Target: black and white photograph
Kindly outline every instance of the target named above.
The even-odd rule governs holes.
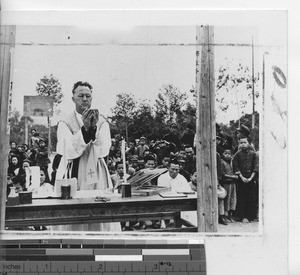
[[[53,236],[79,234],[101,236],[138,236],[208,237],[211,245],[218,241],[212,236],[222,236],[224,243],[235,242],[239,245],[247,239],[250,256],[255,255],[255,247],[263,247],[263,237],[276,223],[268,220],[272,212],[283,213],[287,206],[286,167],[281,163],[287,159],[287,15],[285,11],[120,11],[83,11],[70,15],[72,23],[63,20],[66,14],[57,14],[57,22],[48,23],[40,17],[36,24],[9,20],[1,28],[1,186],[1,229],[5,237],[21,234]],[[284,226],[288,216],[278,216]],[[283,237],[277,244],[285,248]],[[281,234],[285,237],[286,229],[283,225]]]

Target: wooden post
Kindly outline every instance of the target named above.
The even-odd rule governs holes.
[[[5,230],[5,220],[6,198],[7,180],[8,158],[9,144],[8,117],[9,103],[10,77],[10,73],[12,58],[11,50],[14,46],[15,42],[15,26],[1,26],[0,43],[1,47],[0,52],[0,58],[1,62],[0,67],[0,201],[1,205],[0,210],[0,230]]]
[[[216,149],[215,109],[214,64],[214,50],[212,45],[214,36],[214,28],[210,26],[197,26],[196,31],[197,36],[196,61],[196,88],[198,97],[197,104],[197,120],[196,141],[197,163],[197,192],[198,198],[197,200],[198,232],[217,232],[218,211],[217,186]]]

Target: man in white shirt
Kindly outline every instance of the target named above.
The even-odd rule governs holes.
[[[192,192],[191,188],[185,177],[180,174],[179,173],[179,162],[176,160],[172,160],[168,169],[168,172],[162,175],[158,178],[158,186],[169,187],[171,187],[171,191],[174,192]]]
[[[192,192],[190,185],[187,181],[185,177],[180,174],[179,173],[179,162],[176,160],[171,160],[170,165],[168,169],[168,172],[159,176],[158,181],[158,186],[169,187],[171,187],[171,192]],[[161,220],[161,226],[159,226],[163,229],[167,227],[164,220]],[[170,220],[168,223],[168,226],[173,226],[174,224],[174,220]]]
[[[61,179],[67,174],[67,178],[76,177],[78,181],[77,190],[99,190],[112,189],[113,187],[110,175],[104,159],[108,155],[111,144],[111,139],[109,125],[107,121],[100,115],[98,110],[90,108],[92,103],[92,87],[89,83],[80,81],[74,84],[72,91],[73,94],[72,99],[75,104],[75,110],[65,118],[58,123],[57,137],[58,141],[57,146],[57,153],[62,155],[58,169],[56,178]],[[72,226],[65,230],[81,230],[90,231],[94,230],[109,231],[118,231],[118,227],[112,226],[112,223],[94,225],[96,224],[91,224],[81,227]]]

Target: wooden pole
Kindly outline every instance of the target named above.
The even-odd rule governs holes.
[[[0,43],[1,46],[0,51],[0,117],[0,201],[1,205],[0,212],[0,230],[5,230],[5,220],[6,198],[7,180],[8,158],[9,145],[8,116],[9,105],[10,77],[10,73],[12,58],[11,50],[14,46],[15,42],[15,26],[1,26]]]
[[[197,107],[197,124],[196,141],[197,163],[197,192],[198,198],[197,200],[198,232],[217,232],[217,226],[218,217],[217,182],[216,159],[216,140],[215,117],[215,97],[214,74],[214,49],[212,45],[214,38],[214,28],[210,26],[197,26],[196,31],[197,35],[196,64],[196,88],[198,96]]]

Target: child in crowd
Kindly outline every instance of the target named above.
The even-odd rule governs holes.
[[[21,185],[22,189],[26,191],[26,185],[28,186],[30,185],[31,177],[30,169],[31,163],[29,160],[25,159],[24,159],[22,163],[22,166],[14,171],[15,175],[14,180],[20,184]]]
[[[42,139],[40,139],[39,142],[39,148],[37,149],[36,160],[36,165],[40,167],[41,168],[45,168],[46,170],[48,169],[48,165],[50,162],[48,155],[48,149],[47,149],[45,141]]]
[[[40,197],[50,196],[54,194],[54,186],[50,184],[50,180],[46,169],[44,168],[40,168],[40,185],[37,189],[36,187],[35,189],[30,186],[28,187],[28,191],[31,191],[36,194],[37,197],[42,196]]]
[[[159,168],[168,168],[170,164],[170,157],[164,157],[162,161],[162,164],[157,167]]]
[[[9,154],[9,155],[8,159],[10,163],[11,160],[11,158],[14,154],[14,156],[17,155],[18,155],[17,145],[16,142],[11,142]]]
[[[112,175],[111,176],[112,181],[113,185],[113,189],[118,190],[120,194],[121,190],[121,185],[124,181],[124,177],[125,178],[127,179],[129,176],[130,175],[126,173],[125,177],[124,175],[124,171],[123,162],[120,161],[115,164],[115,167],[116,173]],[[128,170],[127,164],[126,166],[126,170]]]
[[[259,167],[258,158],[257,154],[251,149],[249,138],[241,136],[239,138],[239,146],[240,150],[234,155],[233,160],[233,170],[239,179],[237,185],[238,202],[237,203],[237,214],[240,221],[245,222],[257,221],[256,193],[256,182],[255,182]]]
[[[152,170],[156,168],[156,161],[154,156],[150,155],[146,155],[144,158],[144,163],[145,169],[149,169]]]
[[[139,159],[143,159],[145,155],[144,154],[146,150],[149,151],[149,148],[147,144],[146,146],[146,139],[145,137],[141,137],[139,141],[139,144],[136,149],[135,155],[137,155]]]
[[[233,220],[233,214],[236,209],[237,198],[236,191],[236,182],[238,178],[233,172],[231,160],[232,160],[231,150],[227,149],[223,151],[222,159],[223,157],[222,162],[223,175],[221,183],[222,183],[223,188],[225,188],[227,195],[224,201],[225,219],[230,222],[234,221]]]
[[[224,202],[224,198],[222,198],[218,197],[218,221],[219,223],[224,225],[228,225],[228,224],[225,218]],[[220,154],[217,152],[216,158],[217,164],[217,172],[218,188],[218,190],[220,186],[220,182],[223,176],[222,161]]]
[[[21,164],[20,164],[18,156],[14,155],[12,155],[11,158],[11,162],[9,163],[8,172],[9,175],[15,175],[15,170],[20,168]]]
[[[14,187],[13,186],[12,176],[8,174],[7,177],[7,194],[6,195],[8,196],[10,192],[10,187]]]
[[[197,191],[197,171],[195,170],[193,170],[190,177],[191,181],[189,183],[192,190],[193,191]]]

